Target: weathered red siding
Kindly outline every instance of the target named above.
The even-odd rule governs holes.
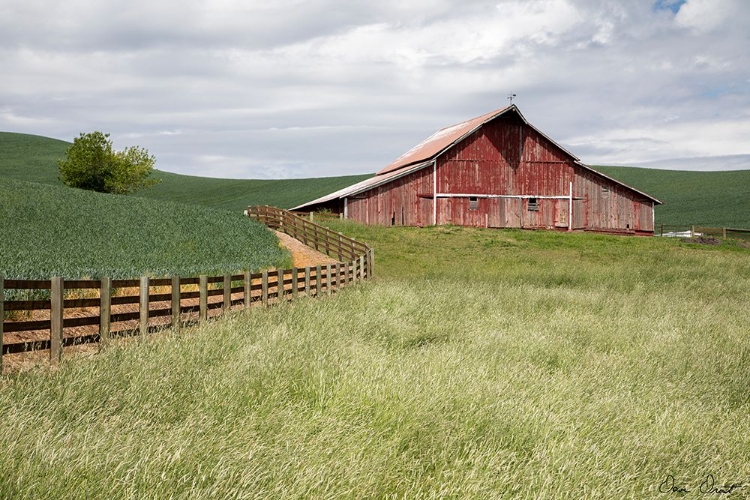
[[[529,197],[556,196],[570,196],[570,183],[574,178],[574,166],[570,157],[533,129],[527,126],[514,114],[501,117],[486,125],[456,145],[438,160],[438,192],[442,194],[525,196],[527,198],[480,198],[478,210],[469,210],[469,198],[441,198],[438,202],[438,223],[448,223],[474,226],[567,228],[569,221],[569,199],[537,199],[538,210],[529,210]]]
[[[586,213],[586,218],[582,222],[581,226],[588,229],[609,231],[642,232],[653,232],[653,202],[642,196],[614,182],[599,176],[590,171],[580,169],[574,182],[574,196],[581,198],[585,201],[583,208]]]
[[[411,174],[347,199],[347,217],[356,220],[369,224],[384,225],[425,226],[432,224],[432,211],[433,175],[432,168],[426,168]]]
[[[646,197],[577,163],[573,157],[533,128],[525,124],[521,117],[508,112],[493,119],[437,157],[434,162],[417,171],[346,199],[346,217],[369,224],[422,226],[433,224],[451,224],[482,227],[509,227],[600,230],[612,232],[653,233],[653,200]],[[433,213],[433,199],[436,194],[436,208]],[[433,177],[433,168],[436,172],[436,183]]]

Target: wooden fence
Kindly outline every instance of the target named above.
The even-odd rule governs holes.
[[[169,327],[174,328],[202,322],[219,315],[233,307],[263,306],[303,296],[329,295],[342,287],[374,276],[374,254],[367,245],[299,218],[288,212],[268,207],[255,207],[248,210],[248,215],[340,260],[336,263],[311,267],[217,276],[155,278],[145,277],[130,279],[67,280],[62,277],[40,280],[0,279],[0,351],[2,355],[49,349],[51,363],[57,363],[61,360],[64,347],[103,341],[111,338],[136,335]],[[14,300],[17,290],[43,291],[50,298],[41,300]]]
[[[340,261],[351,261],[364,254],[369,260],[373,251],[363,243],[347,237],[298,216],[291,212],[268,206],[254,206],[247,209],[246,213],[249,217],[262,223],[273,229],[279,230],[300,241],[310,247],[325,253],[331,257]]]
[[[662,236],[675,236],[677,235],[686,237],[701,236],[710,236],[725,239],[735,239],[750,240],[750,229],[731,228],[721,227],[722,228],[691,225],[667,225],[661,224],[655,234]]]
[[[746,229],[730,228],[718,228],[699,226],[691,226],[691,232],[695,235],[712,236],[725,239],[742,239],[746,240],[750,239],[750,230]]]
[[[343,213],[336,213],[321,211],[304,212],[300,211],[294,211],[293,214],[311,221],[319,220],[320,221],[339,220],[343,219]]]

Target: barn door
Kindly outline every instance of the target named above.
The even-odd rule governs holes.
[[[512,228],[521,228],[521,220],[522,200],[519,198],[500,198],[497,206],[499,210],[499,227]]]
[[[486,219],[486,223],[487,227],[494,228],[498,228],[503,227],[502,220],[500,216],[501,208],[501,200],[494,198],[490,198],[486,200],[487,204]]]
[[[554,202],[554,224],[555,228],[568,228],[569,222],[569,199],[555,199]]]
[[[419,197],[415,208],[417,216],[416,223],[417,226],[423,227],[434,224],[433,217],[432,209],[433,203],[433,198]]]
[[[581,199],[573,199],[573,229],[583,229],[586,227],[587,217],[586,211],[587,207],[585,200]]]

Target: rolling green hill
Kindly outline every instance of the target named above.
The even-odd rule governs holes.
[[[169,173],[159,171],[155,176],[163,180],[160,184],[137,193],[137,196],[205,206],[241,212],[249,205],[270,205],[282,208],[290,208],[322,196],[370,177],[370,174],[362,175],[322,178],[270,180],[244,180],[207,178]]]
[[[597,170],[662,200],[665,204],[656,208],[656,223],[668,225],[697,225],[750,228],[750,170],[715,172],[672,171],[629,167],[597,166]],[[163,183],[136,194],[141,197],[192,204],[240,212],[249,205],[266,204],[289,208],[332,192],[369,177],[365,175],[307,179],[267,180],[247,180],[207,178],[156,171],[156,177],[161,178]],[[63,141],[32,135],[0,132],[0,177],[58,185],[56,160],[63,157],[69,144]]]
[[[33,135],[5,132],[0,132],[0,176],[19,180],[57,185],[62,185],[58,178],[58,170],[56,161],[65,157],[66,151],[70,143],[55,139]]]
[[[217,274],[291,265],[288,253],[280,248],[276,237],[270,230],[238,213],[141,198],[97,193],[65,187],[0,178],[0,218],[3,222],[0,240],[0,271],[6,278],[41,279],[56,275],[71,279],[90,277],[129,278],[144,275],[163,277],[175,275],[194,276],[202,273]]]
[[[156,170],[154,176],[162,180],[161,184],[135,194],[140,197],[199,205],[241,213],[249,205],[272,205],[282,208],[290,208],[368,178],[369,174],[348,176],[305,179],[261,180],[220,179],[176,174]],[[60,185],[56,160],[64,158],[69,142],[34,135],[0,132],[0,177],[56,185]]]
[[[700,225],[722,227],[750,228],[750,170],[711,172],[697,172],[662,170],[628,167],[596,166],[595,169],[655,197],[665,204],[656,208],[656,223],[668,225]]]

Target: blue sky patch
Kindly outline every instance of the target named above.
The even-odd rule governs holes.
[[[673,14],[677,14],[682,5],[686,3],[687,0],[656,0],[653,7],[654,11],[665,10],[670,10]]]

